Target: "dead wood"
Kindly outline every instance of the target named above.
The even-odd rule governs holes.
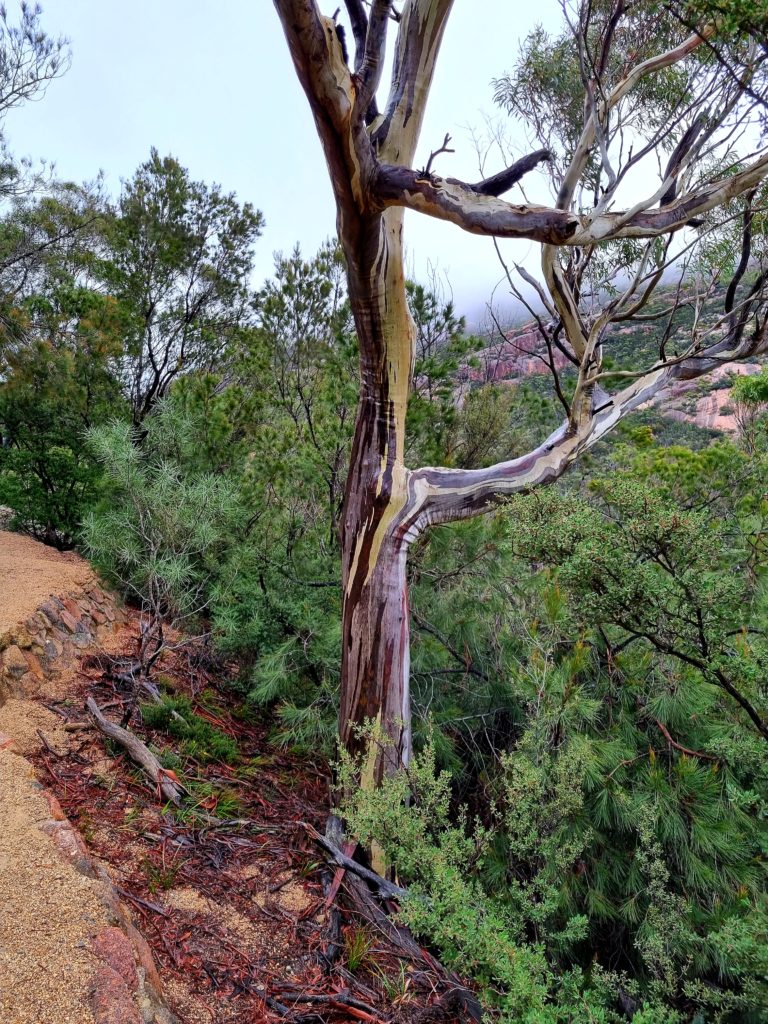
[[[86,706],[98,727],[106,736],[116,742],[125,749],[133,761],[139,765],[153,785],[157,787],[165,798],[178,806],[182,803],[184,790],[180,783],[176,782],[162,766],[160,762],[144,743],[128,730],[106,719],[93,698],[89,697],[86,702]]]
[[[36,729],[36,733],[38,737],[47,751],[58,759],[62,759],[65,755],[60,753],[53,748],[43,733],[40,729]]]
[[[363,879],[376,889],[379,895],[388,899],[399,899],[407,895],[407,890],[390,882],[386,879],[369,869],[359,864],[347,855],[332,842],[307,823],[301,823],[314,841],[328,852],[337,864]]]
[[[352,909],[370,925],[377,929],[400,956],[426,965],[445,984],[450,985],[450,989],[436,1006],[425,1011],[424,1023],[450,1019],[480,1021],[483,1011],[474,994],[462,984],[459,978],[449,971],[416,942],[408,929],[396,923],[380,905],[369,886],[374,888],[379,900],[401,899],[409,894],[407,889],[396,885],[347,856],[338,846],[307,823],[301,823],[311,838],[327,852],[334,862],[345,869],[344,885],[346,897]]]

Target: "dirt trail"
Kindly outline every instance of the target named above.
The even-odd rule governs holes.
[[[20,536],[0,530],[0,644],[12,689],[0,687],[0,1021],[4,1024],[135,1024],[171,1022],[147,995],[145,979],[153,964],[142,964],[130,937],[131,929],[108,878],[90,856],[79,835],[65,817],[55,797],[38,780],[28,757],[41,756],[51,764],[51,773],[71,746],[62,718],[45,707],[42,700],[68,699],[76,681],[66,654],[76,639],[78,648],[94,642],[106,620],[95,599],[81,588],[93,588],[97,581],[86,561],[71,553],[63,554]],[[32,628],[60,632],[61,642],[49,641],[39,655],[33,652]],[[42,603],[53,617],[32,621]],[[111,599],[97,589],[102,610]],[[69,633],[55,616],[70,617]]]
[[[74,866],[61,858],[51,838],[38,826],[51,818],[51,812],[24,759],[6,750],[0,753],[0,1020],[19,1024],[89,1024],[94,1019],[89,1008],[89,996],[97,961],[89,941],[110,924],[106,908],[99,897],[100,883],[79,873]]]
[[[88,563],[72,552],[62,553],[21,535],[0,531],[0,635],[17,625],[33,612],[47,597],[81,587],[94,577]]]

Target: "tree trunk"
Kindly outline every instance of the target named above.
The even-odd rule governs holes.
[[[379,725],[382,743],[374,744],[364,766],[365,779],[375,785],[411,757],[409,682],[409,615],[406,576],[407,550],[415,532],[409,524],[409,474],[404,465],[405,422],[416,331],[408,310],[402,254],[402,211],[392,211],[362,221],[355,248],[346,246],[351,303],[360,344],[361,392],[345,498],[342,538],[343,579],[342,676],[339,732],[342,743],[353,754],[361,754],[365,745],[357,735],[358,727],[369,721]]]
[[[367,722],[374,722],[381,735],[380,743],[374,744],[363,766],[364,782],[378,786],[382,779],[410,760],[411,740],[409,678],[409,613],[406,577],[407,546],[389,537],[382,546],[372,572],[359,563],[347,565],[342,628],[343,644],[340,719],[340,739],[345,748],[354,755],[365,752],[365,742],[356,733],[357,728]]]

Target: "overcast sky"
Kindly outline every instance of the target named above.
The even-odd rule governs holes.
[[[258,244],[257,275],[262,280],[271,270],[273,251],[291,249],[298,240],[308,254],[334,232],[334,208],[321,151],[271,0],[44,0],[43,24],[50,33],[63,33],[72,41],[72,68],[38,101],[8,115],[7,137],[14,154],[55,160],[61,178],[91,180],[102,169],[113,192],[148,155],[151,145],[178,158],[196,178],[217,183],[263,210],[267,226]],[[482,132],[485,115],[495,115],[490,80],[512,67],[520,40],[538,21],[551,28],[559,23],[559,0],[514,4],[507,0],[456,0],[439,62],[417,163],[420,167],[449,131],[454,138],[455,155],[440,157],[439,172],[475,181],[479,176],[470,127]],[[500,276],[491,241],[465,234],[457,228],[409,213],[407,228],[409,267],[422,280],[432,263],[450,279],[458,307],[475,321]],[[535,248],[529,243],[507,243],[515,260],[535,261]],[[500,157],[493,155],[485,170],[489,174],[501,169]],[[513,137],[517,156],[526,149],[520,133]],[[330,14],[341,0],[321,5]]]

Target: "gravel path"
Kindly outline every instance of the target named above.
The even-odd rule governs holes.
[[[52,818],[52,810],[36,782],[30,764],[21,755],[40,748],[39,728],[54,750],[68,743],[59,718],[36,703],[11,699],[0,708],[0,733],[13,738],[18,753],[0,749],[0,1023],[5,1024],[93,1024],[89,998],[98,961],[91,948],[91,938],[110,922],[99,883],[79,872],[59,851],[52,838],[38,827]],[[0,636],[23,621],[49,596],[76,590],[93,576],[88,564],[74,553],[61,553],[19,535],[0,530]]]
[[[50,595],[63,593],[80,587],[94,575],[87,562],[72,552],[62,553],[26,537],[5,531],[0,531],[0,636],[6,631],[22,622]]]
[[[82,874],[60,856],[51,839],[37,827],[52,816],[48,804],[35,786],[28,762],[7,750],[0,752],[0,940],[0,1020],[7,1024],[91,1024],[93,1018],[89,1008],[89,995],[97,962],[90,947],[90,937],[108,924],[107,912],[98,895],[98,883]]]

